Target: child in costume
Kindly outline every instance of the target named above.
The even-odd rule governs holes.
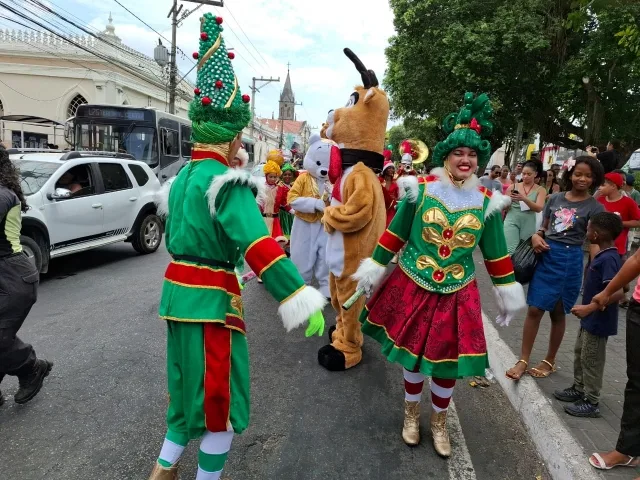
[[[322,223],[323,212],[328,204],[330,184],[327,179],[328,175],[331,148],[334,143],[329,140],[321,139],[319,135],[315,134],[310,137],[309,147],[303,162],[304,172],[297,178],[288,195],[288,202],[295,211],[291,239],[291,259],[298,269],[306,283],[310,285],[315,275],[320,291],[329,298],[329,270],[326,257],[327,249],[327,234]]]
[[[281,169],[282,173],[279,188],[280,190],[279,195],[281,199],[284,198],[285,206],[280,209],[279,216],[281,227],[284,235],[289,241],[295,212],[287,202],[288,194],[294,182],[298,175],[298,173],[294,166],[290,163],[285,163]]]
[[[485,264],[494,284],[500,312],[497,323],[507,326],[515,312],[525,305],[523,287],[515,281],[511,260],[507,253],[500,212],[509,198],[481,187],[474,173],[478,164],[484,169],[491,155],[491,145],[482,138],[491,134],[492,126],[488,119],[493,111],[488,97],[484,94],[474,99],[473,94],[466,93],[464,106],[459,113],[448,116],[442,126],[449,136],[435,147],[432,163],[437,166],[425,180],[413,180],[413,188],[399,205],[396,215],[380,239],[372,257],[365,260],[354,276],[362,290],[369,293],[382,279],[390,260],[406,244],[397,267],[375,293],[361,315],[362,331],[380,342],[385,357],[404,366],[405,404],[403,439],[408,445],[417,445],[420,439],[419,424],[421,394],[425,376],[431,376],[431,395],[433,410],[431,421],[434,448],[440,456],[450,457],[451,449],[446,425],[447,411],[456,379],[468,376],[483,376],[488,365],[479,292],[475,277],[473,251],[478,244],[485,259]]]
[[[197,480],[219,480],[235,432],[240,433],[247,427],[249,418],[249,360],[240,287],[234,269],[241,256],[264,281],[267,289],[280,303],[279,313],[288,331],[310,319],[308,334],[323,332],[321,310],[327,301],[319,291],[305,285],[292,264],[267,230],[256,203],[255,196],[264,190],[264,184],[244,170],[228,168],[240,146],[242,130],[250,120],[249,97],[241,94],[221,33],[222,18],[206,13],[201,20],[200,49],[194,57],[199,58],[196,95],[190,106],[193,145],[192,159],[175,178],[165,183],[158,199],[158,212],[166,218],[166,245],[172,259],[165,274],[159,313],[167,324],[167,374],[170,400],[167,415],[167,435],[149,480],[178,479],[178,462],[189,440],[202,439],[199,452]]]
[[[269,153],[267,162],[263,169],[266,181],[266,188],[265,195],[259,199],[259,206],[267,228],[274,239],[283,246],[289,241],[284,234],[280,221],[279,214],[282,209],[288,212],[292,209],[287,203],[286,192],[280,187],[279,182],[280,176],[282,175],[281,166],[284,162],[284,158],[279,151],[274,150]]]
[[[364,305],[364,298],[359,299],[351,310],[345,311],[340,307],[355,293],[357,282],[351,278],[361,261],[372,254],[378,237],[384,232],[386,217],[384,198],[377,174],[382,170],[384,158],[382,154],[389,111],[389,104],[386,94],[379,86],[374,72],[366,68],[353,52],[345,48],[345,54],[352,60],[362,77],[363,85],[355,88],[346,107],[330,112],[325,135],[341,147],[332,146],[329,177],[333,187],[331,203],[324,211],[323,223],[328,234],[327,249],[327,260],[330,272],[330,287],[332,304],[337,313],[337,326],[329,331],[330,343],[318,350],[318,362],[330,371],[341,371],[354,367],[361,361],[363,339],[357,315]]]

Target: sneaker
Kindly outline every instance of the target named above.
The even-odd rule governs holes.
[[[573,416],[580,417],[584,417],[595,418],[600,417],[600,412],[598,404],[592,404],[584,399],[581,399],[572,404],[564,407],[565,412]]]
[[[53,366],[53,363],[46,360],[37,359],[33,368],[32,373],[19,379],[19,390],[14,396],[15,403],[22,404],[26,403],[31,400],[37,395],[41,388],[45,377],[48,376]]]
[[[554,397],[560,401],[565,402],[575,402],[579,400],[584,398],[584,393],[580,392],[576,389],[574,385],[563,390],[556,390],[554,393]]]

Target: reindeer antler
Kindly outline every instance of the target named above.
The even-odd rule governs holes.
[[[353,62],[356,68],[361,75],[362,80],[365,88],[376,87],[379,85],[377,78],[373,70],[367,70],[362,62],[349,48],[345,48],[344,51],[345,55]]]

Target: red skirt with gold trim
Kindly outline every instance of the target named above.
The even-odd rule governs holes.
[[[479,291],[475,280],[456,292],[449,294],[441,294],[425,290],[414,282],[400,268],[396,268],[376,292],[369,302],[361,317],[363,332],[382,343],[382,351],[389,361],[401,364],[409,370],[441,378],[461,378],[467,376],[483,375],[488,366],[486,340],[484,335]]]

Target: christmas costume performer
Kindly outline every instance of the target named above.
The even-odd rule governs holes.
[[[321,139],[318,134],[310,136],[310,145],[303,162],[304,172],[297,178],[288,195],[288,202],[295,212],[295,218],[293,224],[291,238],[291,259],[298,269],[306,283],[310,284],[315,276],[320,290],[326,297],[330,297],[329,284],[329,270],[326,258],[327,234],[322,223],[323,212],[328,203],[330,186],[328,179],[329,164],[331,148],[334,143],[326,139]]]
[[[159,313],[167,325],[167,369],[169,400],[166,437],[150,479],[178,479],[178,461],[189,440],[201,439],[197,480],[219,480],[234,435],[247,428],[249,417],[249,364],[242,299],[234,267],[242,254],[251,268],[262,278],[267,289],[281,304],[278,311],[288,331],[310,319],[308,334],[321,333],[324,320],[317,313],[327,301],[321,293],[307,286],[268,231],[256,204],[255,196],[265,185],[244,170],[228,168],[240,145],[242,130],[250,120],[247,96],[241,95],[221,33],[222,18],[207,13],[201,19],[200,50],[195,56],[199,59],[196,95],[190,106],[194,145],[191,160],[173,180],[166,183],[158,199],[158,211],[166,220],[166,246],[172,258],[165,274]]]
[[[483,171],[491,155],[490,143],[482,138],[491,134],[492,126],[488,119],[493,112],[488,97],[483,94],[474,99],[473,94],[466,93],[464,106],[459,113],[448,116],[442,126],[449,136],[435,147],[433,162],[438,167],[424,180],[413,179],[414,188],[400,204],[393,220],[380,239],[372,257],[364,261],[356,273],[359,288],[369,291],[382,279],[388,262],[406,244],[397,267],[375,293],[360,316],[363,332],[380,342],[386,359],[404,366],[405,398],[405,418],[402,436],[407,445],[416,445],[419,440],[419,402],[425,376],[432,376],[431,393],[433,409],[431,419],[434,447],[440,455],[447,457],[451,452],[446,425],[446,414],[456,379],[468,376],[483,376],[488,364],[479,293],[472,254],[477,244],[480,248],[493,283],[500,313],[497,323],[507,325],[517,310],[525,306],[524,290],[515,280],[504,237],[501,209],[510,202],[507,197],[482,187],[474,173],[477,166]]]
[[[288,194],[294,182],[298,175],[298,173],[294,166],[290,163],[285,163],[281,169],[282,173],[279,187],[281,191],[279,192],[280,198],[283,198],[286,204],[285,207],[280,209],[279,216],[282,230],[285,237],[290,240],[292,226],[295,212],[287,202]]]
[[[406,140],[401,143],[400,149],[402,153],[400,169],[399,167],[398,171],[398,175],[397,180],[399,183],[402,191],[404,186],[402,183],[408,176],[417,176],[417,172],[413,169],[413,162],[417,156],[417,152],[414,152],[410,142]]]
[[[363,86],[356,87],[346,107],[330,112],[326,136],[341,146],[332,148],[329,177],[333,185],[331,204],[324,211],[323,221],[328,234],[327,257],[330,273],[330,287],[332,303],[337,313],[337,324],[335,329],[330,331],[330,344],[323,346],[318,353],[319,363],[328,370],[339,371],[351,368],[361,362],[363,337],[358,320],[358,313],[363,308],[365,299],[361,298],[349,311],[342,310],[341,305],[355,293],[357,283],[352,278],[362,260],[372,254],[378,237],[384,232],[386,220],[384,197],[377,175],[383,168],[383,149],[389,109],[389,103],[385,92],[380,88],[374,72],[366,69],[362,63],[348,48],[344,53],[351,59],[362,76]]]
[[[289,241],[283,232],[280,221],[279,214],[282,209],[290,212],[291,208],[287,203],[286,191],[279,186],[279,179],[282,173],[280,166],[276,161],[269,159],[263,168],[266,180],[266,189],[265,194],[259,199],[259,206],[266,225],[271,235],[276,241],[282,245],[286,245]]]
[[[385,161],[380,180],[383,190],[386,212],[387,213],[386,220],[386,226],[388,227],[395,214],[399,198],[399,188],[397,183],[394,179],[395,173],[395,168],[394,163],[390,161]]]

